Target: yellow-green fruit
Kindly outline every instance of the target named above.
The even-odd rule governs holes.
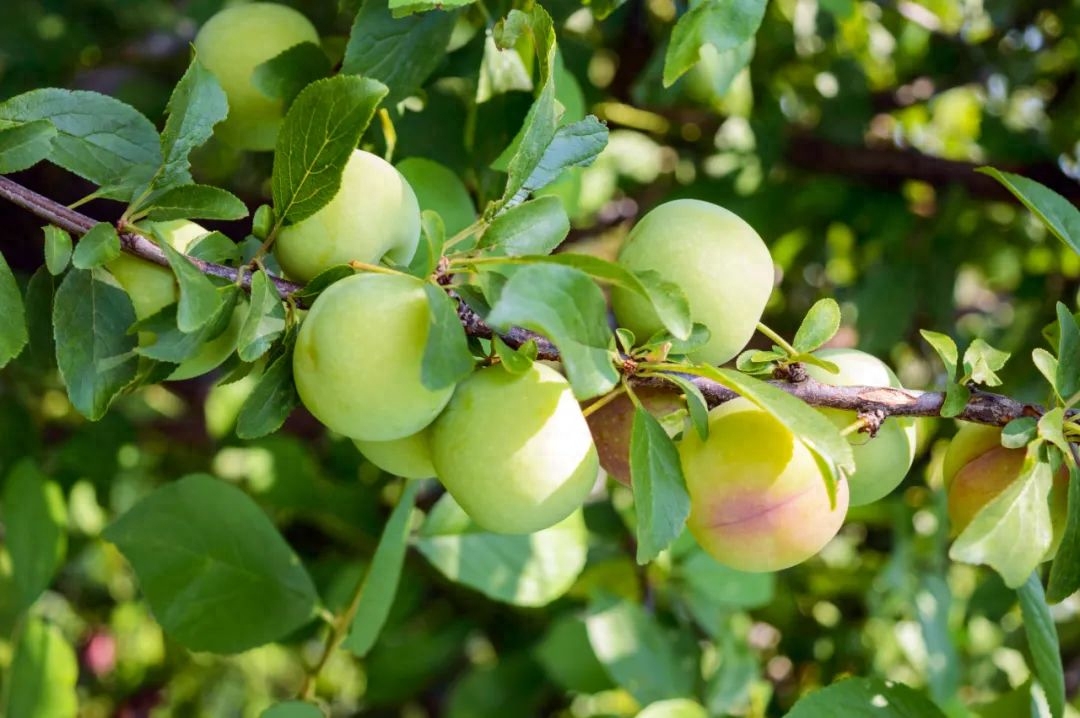
[[[273,3],[256,2],[231,7],[217,13],[206,22],[195,37],[194,44],[198,59],[218,80],[226,94],[229,110],[227,118],[215,127],[215,133],[222,140],[239,149],[262,151],[273,149],[284,115],[283,100],[266,96],[253,84],[252,77],[256,67],[294,46],[306,42],[319,43],[319,36],[314,26],[299,12],[289,7]]]
[[[704,442],[694,430],[685,432],[678,448],[691,502],[688,528],[702,548],[720,562],[735,569],[751,572],[775,571],[803,562],[821,550],[839,531],[848,507],[848,482],[840,480],[835,507],[831,507],[824,479],[812,453],[779,420],[742,397],[713,408],[709,416],[709,437]]]
[[[566,380],[552,368],[536,362],[528,371],[514,375],[497,366],[480,370],[461,383],[448,406],[432,427],[431,445],[434,469],[447,490],[476,523],[489,531],[503,533],[529,533],[547,528],[567,517],[581,505],[598,477],[598,458],[587,424]]]
[[[313,215],[296,224],[283,227],[275,241],[275,255],[284,271],[295,280],[307,282],[331,266],[357,261],[370,264],[376,264],[385,256],[394,263],[407,265],[415,252],[420,236],[420,210],[415,193],[400,172],[380,157],[362,150],[355,150],[347,162],[339,191],[330,202]]]
[[[179,299],[179,287],[171,269],[157,265],[129,254],[122,254],[106,264],[107,268],[131,299],[137,320],[141,320],[153,315]],[[236,308],[228,326],[223,332],[203,345],[198,352],[181,363],[167,379],[182,380],[205,374],[220,365],[234,351],[244,318],[246,303],[240,303]],[[208,232],[204,227],[186,220],[155,222],[154,227],[165,241],[181,252],[185,252],[194,241]],[[155,342],[153,333],[139,332],[139,343],[144,347]]]
[[[315,300],[299,331],[293,357],[294,377],[299,396],[309,411],[327,427],[350,438],[366,441],[389,441],[415,434],[432,422],[449,400],[454,387],[432,391],[421,384],[421,366],[428,331],[429,303],[421,280],[404,275],[358,274],[334,283]]]
[[[915,421],[910,417],[890,417],[882,424],[874,439],[863,433],[853,433],[847,436],[852,446],[857,470],[849,477],[850,506],[860,506],[879,500],[896,488],[908,473],[914,459],[917,442]],[[853,349],[821,349],[814,355],[836,364],[840,370],[838,375],[811,364],[804,365],[808,374],[820,382],[836,386],[883,386],[902,388],[899,379],[886,364],[872,355]],[[832,409],[818,409],[839,428],[845,428],[857,419],[856,412]]]
[[[367,460],[379,468],[393,475],[413,479],[429,478],[436,475],[432,462],[430,443],[430,426],[419,432],[396,440],[375,442],[354,440],[354,443]]]
[[[959,535],[971,522],[977,513],[1019,477],[1026,457],[1025,449],[1010,449],[1001,445],[1001,429],[995,427],[965,422],[950,443],[943,462],[943,475],[947,496],[947,508],[953,535]],[[1045,558],[1050,559],[1055,555],[1063,537],[1067,521],[1069,472],[1064,467],[1055,475],[1048,500],[1053,527],[1052,543]]]
[[[425,158],[412,157],[399,162],[396,167],[414,191],[421,211],[432,210],[438,213],[443,221],[447,240],[473,223],[476,218],[475,207],[466,187],[460,178],[453,171],[441,164]]]
[[[735,214],[717,205],[697,200],[684,199],[664,203],[648,213],[636,224],[619,255],[619,263],[629,270],[655,270],[665,279],[680,286],[688,298],[692,320],[707,326],[712,336],[706,345],[692,354],[693,359],[719,365],[735,357],[745,346],[754,332],[772,290],[774,270],[769,250],[752,227]],[[612,305],[619,324],[633,331],[641,341],[662,330],[662,324],[649,303],[634,293],[615,287],[612,291]]]

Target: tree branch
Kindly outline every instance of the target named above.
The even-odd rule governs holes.
[[[814,406],[843,409],[884,416],[938,416],[945,399],[943,393],[882,387],[838,387],[820,383],[808,377],[798,381],[776,380],[772,384]],[[76,235],[83,235],[98,222],[60,204],[4,176],[0,176],[0,196],[53,224]],[[957,419],[1001,426],[1018,417],[1041,415],[1043,408],[1020,402],[1004,395],[976,391]],[[498,336],[509,346],[517,348],[531,340],[537,344],[539,359],[559,360],[559,352],[549,339],[530,331],[516,327]],[[120,237],[123,250],[159,265],[167,266],[165,255],[155,243],[139,235],[121,232]],[[188,257],[205,274],[240,283],[246,289],[250,289],[251,272]],[[459,300],[459,316],[468,336],[491,339],[496,334],[475,311]],[[716,406],[737,397],[736,393],[708,379],[687,376],[702,392],[709,406]],[[302,290],[304,286],[268,274],[283,298]],[[644,385],[668,384],[658,377],[635,377],[633,382]]]

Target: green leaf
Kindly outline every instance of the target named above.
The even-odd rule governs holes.
[[[873,678],[848,678],[811,693],[799,700],[786,718],[904,718],[946,718],[941,710],[921,694],[902,684]]]
[[[300,92],[312,82],[328,77],[332,71],[331,64],[326,54],[319,45],[311,42],[303,42],[293,46],[255,67],[251,79],[252,84],[267,97],[281,99],[286,109],[290,106]]]
[[[135,320],[134,310],[126,293],[113,284],[97,280],[91,270],[73,270],[64,279],[55,295],[53,311],[54,339],[57,352],[57,362],[73,406],[86,418],[96,420],[102,417],[114,398],[135,378],[138,360],[134,350],[138,339],[127,330]]]
[[[469,348],[466,334],[457,313],[457,304],[442,287],[426,282],[423,286],[427,295],[429,307],[429,323],[421,369],[421,383],[430,390],[434,391],[452,386],[470,374],[476,365]]]
[[[764,381],[758,380],[736,371],[699,364],[686,371],[710,378],[748,399],[774,416],[792,431],[820,461],[831,502],[835,502],[837,486],[841,473],[850,474],[855,467],[851,446],[839,432],[836,426],[821,413],[782,390]]]
[[[944,334],[926,330],[920,330],[920,334],[932,347],[942,360],[950,382],[956,381],[959,371],[959,354],[957,346],[952,338]]]
[[[533,264],[522,267],[509,278],[487,318],[488,324],[503,333],[513,326],[520,326],[545,335],[559,348],[562,361],[576,397],[582,400],[608,393],[618,381],[618,375],[611,362],[608,349],[610,334],[607,325],[607,308],[602,292],[587,275],[569,267],[547,264]]]
[[[443,495],[429,514],[415,541],[416,547],[435,568],[450,580],[476,590],[497,601],[520,606],[544,606],[566,593],[584,568],[588,544],[588,535],[581,510],[576,511],[560,523],[529,535],[514,535],[490,533],[476,526],[447,493]]]
[[[285,330],[285,309],[275,286],[269,279],[264,271],[259,270],[252,277],[248,313],[240,330],[238,341],[238,355],[244,362],[253,362],[267,352],[271,345]]]
[[[704,44],[710,44],[720,53],[738,48],[754,37],[764,17],[767,0],[701,0],[679,19],[672,31],[664,61],[663,84],[667,88],[698,62],[700,49]]]
[[[1050,464],[1038,461],[1030,448],[1021,475],[980,510],[952,545],[948,556],[954,560],[967,563],[988,565],[999,573],[1007,586],[1014,588],[1020,586],[1043,560],[1051,544],[1052,530],[1048,501],[1052,478]]]
[[[299,222],[316,213],[337,194],[345,166],[380,103],[386,95],[388,89],[376,80],[347,75],[339,75],[311,83],[300,93],[286,115],[276,144],[271,182],[274,209],[278,217],[292,223]]]
[[[175,87],[167,105],[168,116],[160,140],[164,161],[153,183],[155,187],[164,188],[191,183],[189,155],[196,148],[201,146],[211,137],[214,126],[226,118],[229,110],[225,93],[215,76],[200,63],[197,57],[193,57],[187,69]]]
[[[342,68],[342,73],[362,75],[380,81],[389,88],[388,105],[393,105],[416,93],[443,59],[457,17],[457,13],[438,10],[408,17],[393,17],[386,0],[365,0],[355,19],[345,52]]]
[[[681,558],[674,574],[685,588],[685,596],[690,599],[698,599],[713,612],[719,607],[749,610],[766,606],[773,600],[776,590],[776,572],[748,573],[725,566],[696,546],[686,556]]]
[[[130,198],[134,190],[145,182],[163,162],[158,134],[153,124],[134,108],[114,98],[94,92],[48,88],[35,90],[13,97],[0,104],[0,129],[41,120],[50,120],[58,134],[52,139],[49,161],[82,177],[103,188],[112,188],[108,195],[126,199]]]
[[[241,263],[241,246],[237,244],[229,237],[218,231],[211,231],[198,237],[186,248],[185,253],[190,257],[209,262],[232,264]]]
[[[819,348],[833,337],[839,329],[841,318],[840,308],[836,301],[830,298],[826,298],[818,301],[813,305],[804,318],[794,338],[793,347],[801,353],[809,353]]]
[[[678,340],[689,339],[693,328],[691,323],[689,305],[684,293],[676,284],[663,280],[659,273],[649,270],[638,272],[632,272],[618,264],[594,256],[569,252],[564,252],[553,255],[532,255],[506,259],[499,264],[531,264],[542,263],[570,267],[584,272],[595,279],[615,285],[634,293],[649,301],[666,329]]]
[[[1068,401],[1080,392],[1080,324],[1063,303],[1058,302],[1056,307],[1060,333],[1055,381],[1056,388],[1062,398]]]
[[[72,265],[79,269],[91,269],[104,264],[119,256],[121,252],[121,246],[119,237],[114,226],[107,222],[99,222],[88,231],[75,247],[72,257]]]
[[[690,502],[677,449],[659,422],[646,410],[638,406],[634,412],[630,442],[630,468],[637,522],[637,542],[636,559],[639,564],[645,564],[654,559],[681,534],[690,511]]]
[[[708,420],[708,405],[700,389],[692,382],[678,374],[664,373],[662,378],[676,385],[684,394],[692,425],[702,440],[707,439],[709,433]]]
[[[314,616],[318,600],[313,582],[296,556],[257,504],[238,488],[205,474],[193,474],[151,492],[105,530],[104,537],[115,544],[133,566],[141,588],[156,618],[168,634],[190,650],[229,653],[243,651],[278,639],[307,623]]]
[[[1080,254],[1080,212],[1071,202],[1052,190],[1033,180],[989,167],[981,167],[976,170],[997,180],[1038,217],[1051,232],[1073,249],[1076,253]]]
[[[48,272],[46,267],[39,267],[31,277],[27,285],[25,298],[26,324],[28,332],[30,357],[35,366],[53,369],[56,365],[56,354],[53,333],[52,314],[57,280]],[[9,304],[1,299],[5,306],[18,306]],[[0,318],[0,326],[5,321]]]
[[[365,656],[374,645],[385,624],[396,595],[408,545],[413,509],[420,482],[410,481],[404,484],[404,491],[386,523],[363,584],[362,592],[350,629],[350,631],[342,645],[359,657]]]
[[[1065,711],[1066,698],[1065,683],[1058,636],[1053,618],[1048,607],[1038,574],[1033,572],[1017,590],[1023,621],[1034,666],[1034,674],[1044,690],[1052,718],[1062,718]]]
[[[19,355],[29,339],[24,305],[22,296],[13,274],[4,257],[0,253],[0,307],[4,307],[0,314],[0,368],[4,367],[13,359]]]
[[[648,704],[656,701],[693,695],[696,670],[688,670],[681,664],[673,643],[654,618],[635,602],[601,598],[591,606],[586,622],[590,645],[612,679],[631,694],[640,704]]]
[[[428,279],[437,268],[446,239],[446,233],[443,221],[439,214],[431,210],[423,210],[421,214],[421,240],[413,257],[407,269],[408,273],[422,279]]]
[[[1019,417],[1009,422],[1002,430],[1001,442],[1004,447],[1014,449],[1023,448],[1038,436],[1038,421],[1033,417]]]
[[[945,418],[957,416],[963,411],[970,399],[971,395],[970,389],[966,386],[953,382],[948,384],[946,391],[946,396],[939,414]]]
[[[509,176],[502,200],[503,206],[522,201],[527,192],[526,183],[540,163],[546,150],[555,137],[557,126],[554,87],[551,77],[551,70],[555,54],[555,34],[551,18],[541,6],[535,5],[527,15],[539,61],[540,77],[538,96],[530,108],[519,136],[517,147],[508,163]],[[522,12],[518,10],[512,10],[510,14]]]
[[[1048,600],[1054,603],[1061,602],[1080,589],[1080,469],[1071,465],[1068,487],[1068,517],[1061,543],[1050,571],[1047,592]]]
[[[159,233],[155,227],[153,231],[179,284],[179,299],[177,313],[177,325],[182,332],[189,333],[197,331],[217,315],[220,309],[222,299],[216,287],[204,273],[187,257],[171,246]]]
[[[1065,457],[1070,455],[1070,447],[1064,433],[1065,411],[1063,407],[1058,406],[1044,413],[1037,422],[1037,433],[1040,438],[1057,447]]]
[[[72,253],[73,244],[70,234],[60,228],[50,225],[43,227],[45,244],[44,250],[46,266],[52,275],[59,275],[67,269]]]
[[[188,184],[170,188],[155,196],[148,202],[147,215],[151,221],[186,219],[237,220],[245,217],[249,214],[246,205],[238,198],[226,190],[211,186],[194,184]]]
[[[588,694],[599,693],[615,686],[598,660],[590,645],[584,620],[576,614],[564,614],[551,622],[544,636],[535,648],[534,655],[550,678],[564,690]]]
[[[496,335],[492,339],[492,344],[503,368],[511,374],[519,374],[528,371],[537,357],[538,349],[534,340],[529,340],[516,350],[506,345],[504,341]]]
[[[49,120],[39,120],[0,129],[0,174],[8,174],[24,170],[48,158],[51,152],[53,139],[57,136],[57,130]]]
[[[265,710],[260,714],[260,718],[325,718],[325,714],[314,704],[296,700],[274,704]]]
[[[539,159],[520,188],[507,204],[512,205],[523,200],[528,195],[554,182],[566,169],[591,165],[607,145],[609,134],[608,128],[594,116],[590,115],[582,120],[567,124],[558,128],[542,153]]]
[[[214,316],[195,332],[185,333],[177,327],[177,304],[170,304],[157,313],[140,321],[135,326],[135,330],[152,332],[157,337],[154,343],[137,347],[136,351],[141,355],[160,361],[177,364],[197,354],[206,342],[210,341],[221,335],[230,324],[239,297],[240,289],[233,284],[215,290],[219,296],[218,308]]]
[[[980,338],[975,338],[964,353],[964,364],[965,374],[976,383],[992,387],[1001,385],[1001,381],[996,372],[1002,370],[1011,354],[995,349]]]
[[[236,433],[239,438],[246,439],[258,438],[278,430],[299,403],[292,373],[292,358],[291,351],[282,355],[268,365],[255,388],[245,401],[241,408],[237,418]]]
[[[526,68],[523,58],[516,52],[505,52],[511,47],[499,47],[493,36],[489,35],[485,39],[475,98],[477,104],[488,102],[493,97],[515,91],[531,91],[533,87],[530,70]]]
[[[13,658],[4,682],[5,696],[4,715],[14,718],[75,718],[78,711],[78,695],[76,687],[79,671],[75,650],[67,642],[58,628],[36,617],[30,617],[15,637]]]
[[[3,496],[5,540],[11,559],[14,583],[18,596],[20,609],[27,609],[49,585],[55,573],[63,562],[67,546],[66,524],[67,518],[62,489],[47,477],[33,459],[26,457],[12,467],[4,486]]]
[[[1060,399],[1061,395],[1056,385],[1056,376],[1058,368],[1058,360],[1051,353],[1040,347],[1032,350],[1032,362],[1047,381]]]
[[[515,206],[497,216],[490,224],[480,239],[479,247],[488,250],[485,254],[514,256],[529,255],[547,255],[563,242],[570,230],[570,222],[561,200],[553,196],[544,196]]]

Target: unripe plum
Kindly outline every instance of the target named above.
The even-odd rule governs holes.
[[[735,569],[750,572],[776,571],[803,562],[821,550],[839,531],[848,507],[848,489],[846,480],[839,481],[835,507],[831,508],[823,476],[812,453],[783,423],[745,398],[740,397],[714,408],[709,414],[709,438],[703,441],[694,430],[685,432],[678,449],[692,505],[687,526],[702,548],[720,562]]]
[[[179,299],[179,287],[172,270],[129,254],[122,254],[105,264],[108,270],[130,297],[137,319],[141,320],[153,315]],[[244,318],[246,303],[241,303],[234,311],[229,324],[223,332],[203,345],[197,353],[182,362],[167,379],[171,380],[183,380],[204,374],[219,366],[234,350]],[[209,232],[203,227],[186,219],[153,223],[155,228],[164,240],[177,250],[185,252],[194,241]],[[155,338],[151,332],[139,332],[139,343],[143,346],[153,345]]]
[[[663,278],[680,286],[688,298],[692,320],[708,326],[711,336],[706,345],[690,355],[692,359],[715,364],[725,363],[741,351],[753,335],[772,290],[774,275],[773,263],[767,247],[754,229],[737,215],[720,206],[695,199],[682,199],[661,204],[645,215],[631,231],[617,261],[626,268],[634,271],[651,270],[658,272]],[[612,306],[619,324],[633,331],[639,340],[645,340],[663,328],[650,304],[633,292],[615,286],[612,290]]]
[[[614,479],[629,486],[631,482],[629,453],[635,406],[627,394],[623,394],[588,415],[587,420],[597,449],[601,467]],[[660,417],[684,408],[684,402],[675,388],[642,386],[635,389],[635,394],[644,407],[655,416]]]
[[[451,495],[478,525],[498,533],[531,533],[556,524],[580,507],[598,477],[598,458],[587,423],[566,379],[551,367],[535,362],[527,371],[513,375],[497,365],[477,371],[459,385],[452,400],[433,425],[431,438],[432,460],[437,475]]]
[[[454,387],[431,390],[421,384],[421,367],[428,331],[428,299],[421,280],[405,275],[363,273],[335,282],[315,300],[299,331],[293,357],[294,377],[298,394],[308,410],[327,427],[350,438],[366,441],[391,441],[417,433],[431,423],[450,399]]]
[[[430,426],[414,434],[395,440],[377,442],[354,440],[354,444],[367,460],[379,468],[393,475],[411,479],[429,478],[436,475],[432,462],[430,443]]]
[[[896,488],[908,473],[914,459],[917,440],[915,421],[910,417],[890,417],[881,426],[875,437],[871,438],[865,433],[851,433],[847,439],[851,443],[856,466],[855,472],[849,476],[850,506],[860,506],[879,500]],[[883,386],[902,388],[898,378],[886,364],[872,355],[853,349],[820,349],[814,355],[838,365],[840,374],[833,374],[822,368],[808,363],[805,367],[807,374],[820,382],[836,386]],[[858,416],[852,411],[825,408],[818,410],[840,429],[854,422]]]
[[[1002,492],[1020,476],[1026,456],[1026,449],[1012,449],[1001,446],[1001,428],[965,422],[950,443],[943,462],[943,475],[947,496],[947,508],[953,535],[959,535],[971,522],[979,511]],[[1064,466],[1054,477],[1048,500],[1053,527],[1052,542],[1045,559],[1049,560],[1055,555],[1063,537],[1067,521],[1069,472]]]
[[[294,46],[306,42],[319,43],[318,32],[303,14],[287,6],[269,2],[257,2],[233,6],[216,13],[204,24],[196,36],[194,44],[198,59],[218,80],[226,95],[229,107],[228,117],[214,128],[219,139],[239,149],[260,151],[273,149],[284,115],[283,100],[264,95],[251,80],[256,67]]]
[[[284,271],[294,280],[306,282],[332,266],[357,261],[369,264],[376,264],[385,256],[396,264],[408,264],[415,252],[420,236],[420,210],[415,193],[400,172],[380,157],[362,150],[354,150],[346,165],[340,188],[332,200],[313,215],[293,225],[283,227],[275,242],[275,255]]]

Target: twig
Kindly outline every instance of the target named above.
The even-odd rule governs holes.
[[[943,393],[882,387],[851,386],[836,387],[807,378],[797,382],[778,380],[771,383],[811,405],[849,410],[883,416],[939,416],[945,397]],[[84,234],[98,222],[30,189],[6,177],[0,176],[0,196],[57,226],[77,235]],[[973,422],[1001,426],[1020,416],[1038,416],[1043,408],[1017,401],[1007,396],[973,390],[971,399],[957,418]],[[515,327],[498,335],[509,347],[518,348],[530,340],[536,342],[538,359],[559,360],[559,352],[550,340],[534,332]],[[120,233],[123,250],[160,265],[167,266],[165,255],[155,243],[137,234]],[[468,335],[480,338],[491,338],[496,334],[473,309],[452,292],[459,304],[458,315]],[[188,257],[205,274],[240,283],[246,289],[250,289],[251,272]],[[736,398],[736,393],[710,380],[700,377],[685,376],[699,388],[710,407]],[[303,286],[272,275],[268,275],[283,298],[303,290]],[[660,377],[637,377],[631,379],[634,385],[668,385]]]

